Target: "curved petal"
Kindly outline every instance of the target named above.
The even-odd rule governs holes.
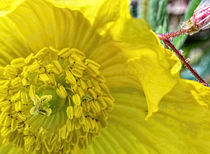
[[[6,16],[2,18],[0,18],[0,57],[0,66],[4,66],[6,65],[14,58],[25,56],[32,51],[30,49],[26,40],[18,28],[13,21]]]
[[[168,95],[165,99],[169,99],[167,98],[173,99],[177,101],[181,98],[183,98],[185,102],[191,102],[199,104],[199,105],[204,107],[208,109],[209,111],[210,99],[210,88],[203,85],[195,81],[183,79],[179,79],[176,85],[173,89]]]
[[[147,120],[151,116],[153,112],[158,112],[158,105],[160,101],[175,85],[179,77],[179,72],[181,68],[181,64],[174,54],[170,51],[163,48],[158,39],[143,20],[131,19],[123,19],[117,21],[110,30],[111,35],[112,35],[114,40],[118,41],[122,49],[125,56],[129,59],[128,64],[130,73],[137,77],[138,81],[142,85],[144,92],[146,96],[148,107],[148,114],[146,118]]]
[[[0,0],[0,17],[2,17],[10,13],[14,10],[15,10],[17,6],[21,4],[24,0]]]
[[[137,77],[143,88],[144,93],[146,96],[146,98],[148,106],[148,114],[146,118],[147,119],[151,116],[153,112],[157,112],[159,103],[164,96],[170,92],[177,82],[178,79],[177,76],[173,76],[174,72],[179,72],[180,68],[181,68],[179,64],[177,65],[171,65],[170,67],[166,68],[161,65],[161,61],[160,61],[156,52],[152,51],[149,49],[143,49],[141,50],[142,54],[138,58],[134,58],[130,60],[129,60],[128,64],[130,68],[130,72],[133,73]],[[171,60],[172,62],[172,57]]]
[[[46,0],[49,2],[56,6],[56,7],[67,8],[74,10],[78,10],[82,12],[86,18],[88,18],[91,24],[97,25],[98,27],[102,27],[106,25],[108,22],[113,21],[119,18],[120,17],[126,17],[130,16],[129,11],[129,5],[131,1],[132,0],[114,0],[116,1],[110,0],[87,0],[89,1],[84,0],[80,1],[76,0],[70,0],[72,1],[66,0]]]
[[[81,1],[75,0],[45,0],[57,7],[64,8],[68,8],[72,10],[78,10],[83,13],[85,17],[89,19],[89,20],[93,25],[94,19],[95,18],[98,11],[103,4],[106,0],[79,0]]]
[[[209,141],[210,133],[210,118],[209,120],[210,111],[196,103],[195,99],[190,91],[189,87],[181,88],[174,88],[160,104],[160,108],[158,112],[148,120],[143,119],[147,113],[146,101],[144,95],[136,89],[112,89],[111,92],[115,99],[115,105],[108,121],[108,126],[103,131],[99,137],[94,141],[92,145],[88,147],[87,154],[106,153],[125,153],[140,154],[158,153],[165,154],[169,153],[173,154],[182,153],[209,153],[210,139]],[[210,90],[205,88],[205,96],[203,93],[203,97],[208,97]],[[183,84],[181,80],[178,85]],[[177,90],[180,93],[177,95]]]
[[[14,34],[14,36],[7,37],[15,43],[9,43],[12,42],[4,37],[3,36],[2,40],[8,42],[8,44],[13,45],[18,42],[22,44],[18,45],[22,47],[24,46],[30,48],[29,52],[37,52],[42,48],[48,46],[52,46],[55,48],[60,49],[68,47],[70,48],[74,47],[86,52],[87,56],[101,64],[103,73],[111,87],[121,85],[125,85],[134,81],[127,77],[127,70],[125,70],[125,66],[126,60],[120,48],[116,46],[109,36],[104,34],[102,38],[96,31],[94,27],[91,27],[87,20],[79,12],[71,11],[66,9],[60,8],[56,8],[48,4],[41,0],[32,1],[26,1],[19,6],[16,10],[7,17],[13,24],[9,25],[14,25],[15,29],[3,24],[8,30],[1,29],[5,34],[9,35]],[[17,53],[21,54],[25,57],[28,53],[26,49],[18,48]],[[14,56],[8,58],[1,63],[7,64],[11,59],[18,56],[15,54],[8,54]],[[14,40],[12,40],[18,36],[15,32],[18,32],[22,37],[22,39],[18,38]],[[5,48],[5,54],[12,52],[13,50]],[[23,44],[21,42],[25,42],[25,45],[21,45]],[[121,82],[118,81],[120,77]],[[136,82],[132,84],[136,84]]]
[[[55,48],[60,49],[68,47],[69,48],[77,48],[82,51],[87,52],[93,48],[97,42],[99,42],[101,38],[90,25],[88,21],[80,12],[67,10],[62,8],[57,8],[46,2],[42,0],[27,0],[16,8],[12,13],[7,16],[8,20],[14,25],[16,29],[10,29],[11,26],[7,27],[7,31],[3,29],[0,30],[11,35],[12,33],[17,34],[14,32],[19,32],[23,37],[25,41],[33,52],[37,52],[44,47],[52,46]],[[13,36],[9,38],[11,39],[17,38]],[[26,51],[20,50],[18,52],[24,52]],[[15,42],[22,39],[18,38]],[[6,40],[11,44],[13,44],[8,41],[11,41]],[[0,20],[5,20],[4,18]]]
[[[112,21],[118,20],[116,19],[121,18],[130,17],[129,7],[131,0],[114,0],[116,1],[109,0],[105,0],[101,7],[100,7],[94,20],[94,26],[101,27],[105,27],[103,26]]]
[[[101,65],[101,69],[102,73],[106,80],[106,82],[109,88],[124,87],[139,87],[139,84],[135,78],[128,73],[127,57],[123,54],[122,50],[116,44],[112,39],[106,39],[106,41],[98,44],[95,49],[89,52],[90,55],[89,56],[90,59],[93,59]]]

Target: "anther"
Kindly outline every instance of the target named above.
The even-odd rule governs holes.
[[[73,49],[65,48],[60,51],[52,47],[46,47],[37,52],[37,54],[31,54],[23,60],[23,58],[13,60],[10,65],[3,69],[3,73],[1,74],[4,78],[8,78],[8,82],[6,86],[0,85],[1,89],[0,96],[1,104],[3,112],[0,115],[0,135],[3,136],[7,135],[22,137],[24,138],[24,144],[20,145],[16,144],[17,137],[14,137],[13,143],[21,147],[28,152],[34,151],[36,147],[44,148],[47,152],[58,151],[65,147],[68,147],[70,152],[75,146],[83,148],[87,146],[96,135],[100,132],[102,128],[106,126],[106,121],[111,107],[113,103],[109,90],[105,83],[104,77],[100,74],[100,65],[94,61],[86,58],[84,53],[77,49]],[[3,124],[8,126],[8,130],[4,130]],[[12,66],[17,64],[17,65],[21,66],[17,68]],[[15,90],[9,91],[9,90],[11,86]],[[7,137],[5,141],[12,142]],[[7,114],[11,115],[8,118]]]

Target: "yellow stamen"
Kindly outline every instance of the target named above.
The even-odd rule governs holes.
[[[55,49],[52,47],[45,47],[35,54],[31,54],[25,58],[18,58],[11,61],[11,64],[1,69],[0,76],[0,110],[0,134],[3,138],[3,143],[12,142],[16,145],[23,148],[27,152],[37,151],[38,152],[45,151],[49,153],[65,150],[70,151],[76,146],[84,149],[106,124],[106,120],[111,109],[114,101],[105,83],[104,78],[101,74],[100,69],[100,65],[94,61],[86,58],[84,53],[79,50],[74,48],[72,49],[66,48],[59,50]]]
[[[72,96],[72,99],[75,105],[80,105],[81,103],[80,96],[77,94],[76,94]]]

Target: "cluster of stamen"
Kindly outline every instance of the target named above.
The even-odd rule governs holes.
[[[0,134],[2,137],[5,144],[12,142],[15,146],[22,147],[27,152],[31,152],[33,151],[50,153],[53,152],[70,153],[75,147],[84,148],[90,143],[95,136],[99,134],[101,128],[105,127],[109,112],[111,111],[113,103],[113,99],[111,95],[103,77],[100,72],[100,65],[94,61],[86,58],[84,53],[76,49],[65,48],[61,50],[58,50],[51,47],[42,48],[37,54],[31,54],[25,58],[19,58],[12,60],[10,65],[0,69]]]

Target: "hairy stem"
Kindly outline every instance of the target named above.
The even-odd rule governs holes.
[[[168,39],[163,39],[164,42],[167,46],[171,47],[172,50],[176,53],[179,58],[190,71],[196,78],[197,80],[203,84],[203,85],[208,86],[208,85],[205,81],[205,80],[201,78],[198,74],[190,65],[185,59],[182,55],[175,47]]]
[[[157,34],[160,39],[163,40],[167,40],[174,37],[179,36],[188,31],[184,30],[186,29],[181,29],[175,32],[168,33],[164,34]]]

